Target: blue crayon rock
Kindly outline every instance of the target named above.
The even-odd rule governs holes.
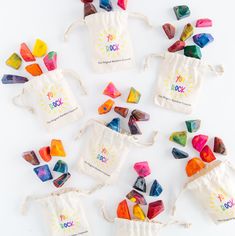
[[[188,153],[185,152],[176,148],[173,148],[172,151],[172,153],[175,159],[183,159],[188,157],[189,156]]]
[[[34,171],[41,181],[43,182],[53,179],[51,172],[48,165],[44,165],[42,166],[41,166],[34,168]]]
[[[20,76],[16,75],[7,74],[3,75],[2,79],[2,83],[5,84],[12,84],[23,83],[28,82],[28,79],[25,77]]]
[[[154,181],[152,185],[150,190],[150,194],[148,195],[153,196],[154,196],[158,197],[162,192],[163,191],[162,186],[157,182],[159,181],[155,180]]]
[[[58,160],[55,165],[53,169],[53,171],[63,173],[67,173],[68,171],[68,167],[67,163],[61,160]]]
[[[206,46],[208,44],[214,41],[214,39],[212,35],[207,33],[200,33],[202,34],[197,34],[193,36],[193,40],[195,44],[196,44],[200,47],[202,48]]]
[[[113,8],[112,4],[110,0],[100,0],[100,5],[99,3],[100,8],[101,8],[107,11],[112,11],[113,9]]]
[[[114,118],[111,122],[106,125],[106,126],[115,131],[120,132],[120,118]]]

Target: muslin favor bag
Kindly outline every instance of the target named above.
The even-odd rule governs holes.
[[[145,21],[148,26],[153,27],[149,22],[147,17],[138,13],[128,13],[125,11],[112,11],[110,12],[102,12],[93,14],[85,17],[85,19],[80,19],[74,22],[68,29],[65,34],[65,39],[67,39],[70,31],[78,25],[86,25],[88,28],[90,36],[90,45],[92,53],[91,58],[93,67],[96,72],[101,73],[124,70],[135,67],[135,60],[134,56],[132,43],[129,32],[128,27],[128,16],[135,17],[141,19]]]
[[[140,147],[152,146],[156,141],[157,132],[154,132],[152,141],[148,143],[141,143],[133,136],[129,135],[125,133],[120,133],[113,130],[109,128],[103,123],[94,120],[90,120],[84,128],[80,132],[78,138],[86,132],[86,138],[84,139],[85,143],[82,146],[81,153],[78,164],[78,169],[84,173],[94,178],[97,184],[96,186],[99,188],[112,183],[116,180],[119,174],[121,168],[132,145],[142,146]]]
[[[72,77],[77,79],[84,93],[86,94],[86,91],[78,75],[74,72],[70,70],[65,70],[57,69],[52,71],[48,72],[36,77],[25,83],[21,94],[17,96],[13,99],[13,103],[19,107],[26,108],[30,111],[37,114],[42,120],[46,128],[50,131],[60,128],[70,123],[77,121],[83,114],[82,110],[77,101],[69,85],[66,80],[67,76]]]
[[[154,97],[154,101],[156,105],[172,110],[188,114],[192,112],[201,88],[206,70],[210,70],[214,72],[218,75],[223,75],[223,67],[220,65],[216,66],[212,66],[206,63],[205,61],[182,55],[176,53],[172,53],[166,52],[164,55],[154,54],[149,55],[146,59],[145,64],[145,69],[148,67],[149,61],[152,57],[159,57],[163,59],[157,81],[157,84]]]
[[[50,194],[46,196],[42,197],[37,196],[35,197],[32,196],[27,198],[23,206],[22,211],[23,215],[27,213],[28,204],[33,201],[39,202],[42,207],[45,213],[45,224],[49,227],[49,231],[48,235],[53,236],[79,236],[77,235],[92,236],[91,231],[88,222],[86,218],[80,198],[81,193],[80,193],[75,189],[65,189]]]
[[[214,223],[217,224],[231,220],[235,220],[235,195],[234,176],[233,176],[235,168],[233,167],[231,163],[227,161],[215,161],[202,170],[197,174],[190,179],[185,185],[183,189],[178,196],[176,200],[175,204],[173,208],[173,215],[175,214],[177,201],[181,195],[183,191],[187,190],[191,190],[194,196],[200,201],[202,206],[209,215]]]
[[[149,220],[147,217],[145,221],[134,219],[132,219],[132,220],[120,218],[110,218],[105,209],[105,206],[103,202],[102,204],[101,211],[104,219],[108,222],[114,224],[115,228],[115,236],[159,236],[160,234],[160,230],[165,227],[172,225],[177,225],[181,226],[185,228],[190,228],[192,225],[186,222],[175,220],[170,220],[165,223],[158,221],[154,220]]]

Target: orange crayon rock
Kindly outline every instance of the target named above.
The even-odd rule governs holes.
[[[50,147],[48,146],[46,147],[42,147],[39,151],[39,153],[42,159],[46,162],[52,161],[51,160],[52,158],[50,152]]]
[[[197,173],[205,167],[205,165],[201,159],[196,157],[194,158],[193,158],[190,160],[188,162],[186,166],[186,172],[188,176],[189,177],[190,177]]]
[[[37,63],[33,63],[35,64],[31,64],[25,67],[26,71],[28,72],[33,76],[38,76],[42,74],[42,71],[40,67]]]
[[[101,116],[101,114],[105,114],[109,112],[112,108],[113,104],[114,106],[114,101],[110,99],[108,100],[104,103],[98,108],[98,112]]]
[[[127,202],[128,201],[124,200],[123,201],[119,203],[117,210],[117,217],[120,218],[131,220],[131,218]]]
[[[63,145],[61,140],[58,140],[54,139],[51,141],[50,154],[52,156],[58,156],[65,157],[66,155]]]

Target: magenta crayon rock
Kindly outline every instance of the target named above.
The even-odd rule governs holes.
[[[103,94],[111,97],[112,98],[116,98],[122,95],[120,94],[122,93],[120,93],[112,82],[110,82],[107,86],[103,92]]]
[[[51,71],[56,69],[57,67],[57,53],[53,51],[50,52],[45,56],[43,60],[46,67],[47,67],[48,71]]]
[[[192,142],[193,147],[198,151],[201,152],[201,151],[205,145],[208,139],[208,136],[206,135],[199,134],[201,135],[197,135],[193,137]]]
[[[142,161],[144,162],[138,162],[134,164],[134,168],[137,173],[140,177],[145,177],[151,174],[151,171],[147,161]]]
[[[196,22],[196,27],[211,27],[212,25],[212,20],[207,18],[202,18],[204,19],[198,19]]]
[[[127,6],[127,0],[118,0],[118,3],[117,3],[119,7],[120,7],[124,10],[126,10]]]

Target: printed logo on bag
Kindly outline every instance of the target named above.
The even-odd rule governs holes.
[[[63,88],[53,85],[48,88],[46,85],[41,92],[41,98],[40,103],[41,107],[49,113],[59,113],[63,111],[66,108],[67,104],[67,97],[65,96],[65,92]]]
[[[97,159],[104,163],[107,163],[109,159],[108,156],[108,150],[106,148],[102,148],[101,153],[100,152],[97,156]]]
[[[172,98],[178,99],[176,98],[181,98],[189,96],[192,91],[194,83],[193,82],[193,78],[191,75],[177,71],[176,74],[171,75],[171,74],[165,79],[164,84],[166,88],[170,93]]]
[[[80,210],[76,209],[73,210],[77,212],[70,211],[72,212],[65,211],[61,211],[61,213],[54,215],[53,213],[52,222],[52,226],[51,224],[54,233],[52,234],[55,235],[64,235],[69,236],[86,235],[88,232],[86,225],[83,220],[81,216],[79,215],[78,211]]]
[[[92,146],[91,147],[91,153],[93,154],[83,162],[90,168],[93,168],[94,170],[99,172],[106,176],[110,177],[116,169],[120,159],[117,157],[119,157],[117,153],[118,151],[114,144],[114,146],[112,146],[106,145],[105,147],[99,144]]]
[[[72,219],[71,221],[68,216],[64,215],[60,215],[59,218],[60,225],[61,229],[66,229],[72,227],[76,226],[75,225],[75,223]]]
[[[97,63],[102,64],[107,64],[109,63],[122,61],[131,60],[131,58],[119,58],[123,52],[127,46],[127,42],[126,38],[125,33],[120,34],[118,30],[112,29],[107,29],[109,30],[104,30],[98,35],[98,39],[96,47],[102,56],[102,58],[108,58],[108,60],[104,61],[100,61]],[[118,58],[120,59],[118,61],[117,58]]]
[[[221,191],[211,193],[210,202],[210,204],[211,208],[219,212],[228,216],[234,216],[235,214],[235,201],[234,197],[228,196],[223,190],[219,190]]]

